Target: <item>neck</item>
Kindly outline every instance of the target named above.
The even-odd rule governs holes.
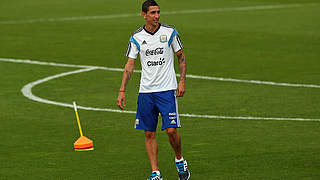
[[[158,22],[156,26],[155,24],[155,26],[151,24],[147,24],[145,25],[145,29],[150,32],[153,33],[156,31],[160,24]]]

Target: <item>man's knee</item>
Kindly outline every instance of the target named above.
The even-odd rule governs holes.
[[[155,133],[157,132],[149,131],[145,131],[145,135],[146,139],[154,139],[155,137]]]
[[[179,133],[178,132],[176,128],[167,128],[166,131],[169,137],[170,136],[175,136]]]

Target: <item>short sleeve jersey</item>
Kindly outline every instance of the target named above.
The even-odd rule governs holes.
[[[164,24],[160,24],[158,29],[153,33],[148,32],[144,27],[139,28],[130,38],[126,54],[127,57],[135,59],[140,55],[140,60],[142,68],[141,74],[140,87],[139,92],[142,93],[158,92],[176,89],[177,87],[177,83],[176,76],[174,68],[174,52],[176,52],[183,48],[177,30],[173,27]]]

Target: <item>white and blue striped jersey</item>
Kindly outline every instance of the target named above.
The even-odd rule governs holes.
[[[140,60],[142,68],[139,93],[143,93],[158,92],[170,90],[173,90],[177,88],[177,83],[175,71],[174,66],[174,52],[176,52],[183,48],[177,30],[173,27],[164,24],[160,24],[159,28],[153,33],[148,32],[143,26],[133,33],[133,34],[130,38],[126,54],[127,57],[135,59],[140,55]]]

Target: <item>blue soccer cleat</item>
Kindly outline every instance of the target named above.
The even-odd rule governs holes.
[[[162,177],[162,175],[160,174],[155,173],[157,172],[153,172],[147,180],[163,180]]]
[[[187,161],[185,160],[181,160],[183,161],[176,162],[177,169],[179,178],[179,180],[189,180],[190,176],[190,173],[187,166]]]

